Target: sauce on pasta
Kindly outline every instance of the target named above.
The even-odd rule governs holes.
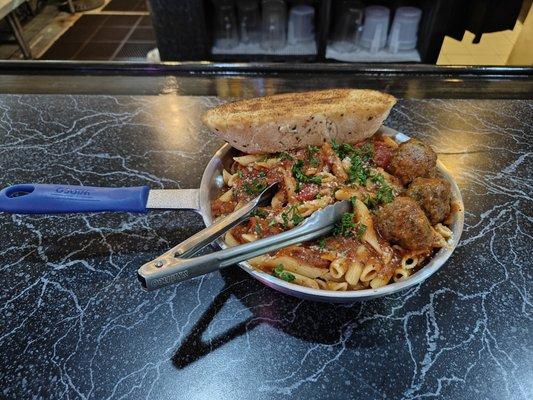
[[[234,157],[234,162],[229,171],[224,171],[225,191],[212,204],[212,213],[215,218],[231,213],[255,197],[270,184],[278,182],[278,190],[268,207],[259,208],[250,219],[229,231],[224,239],[228,245],[237,245],[280,233],[298,225],[313,212],[337,201],[351,199],[354,210],[342,216],[329,236],[282,249],[274,253],[248,260],[253,267],[293,283],[324,290],[355,290],[380,287],[390,282],[406,279],[415,271],[426,263],[436,249],[445,245],[451,234],[446,224],[449,219],[451,199],[448,182],[438,178],[435,165],[431,165],[434,154],[429,146],[415,140],[399,145],[387,136],[375,136],[354,145],[325,141],[322,146],[311,146],[301,149],[272,154],[257,154]],[[431,226],[427,217],[428,213],[438,223]],[[421,156],[430,161],[419,167]],[[402,172],[398,172],[398,165],[402,166]],[[415,193],[412,199],[408,193]]]

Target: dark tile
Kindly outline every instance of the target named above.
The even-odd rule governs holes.
[[[104,24],[104,26],[121,27],[130,27],[136,24],[139,19],[140,18],[144,18],[137,15],[110,15],[109,17]]]
[[[139,26],[142,27],[153,27],[152,20],[151,16],[144,16],[143,18],[142,16],[140,23],[139,21]]]
[[[151,41],[151,42],[155,41],[155,34],[153,28],[144,27],[140,27],[136,29],[132,32],[132,33],[128,40],[129,41],[144,41],[142,42]]]
[[[146,60],[146,54],[151,50],[156,47],[154,43],[126,43],[117,54],[114,60]]]
[[[129,32],[131,28],[125,27],[104,27],[106,26],[100,28],[96,34],[91,38],[90,42],[119,42],[123,41]]]
[[[46,60],[69,60],[73,58],[76,53],[84,44],[78,43],[62,43],[58,41],[52,45],[41,57],[41,59]]]
[[[61,36],[60,40],[65,43],[84,43],[90,37],[99,29],[99,25],[90,26],[92,25],[74,25]]]
[[[144,0],[112,0],[104,7],[103,11],[147,11],[147,7]]]
[[[135,11],[149,11],[147,1],[145,0],[141,0],[137,5],[135,8]]]
[[[109,60],[119,45],[118,43],[89,43],[77,55],[75,59],[78,60]]]
[[[94,26],[95,25],[99,26],[106,22],[106,21],[109,17],[108,15],[94,14],[84,14],[76,21],[75,25],[90,25]]]

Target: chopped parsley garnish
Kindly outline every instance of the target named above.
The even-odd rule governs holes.
[[[283,223],[284,228],[285,227],[288,227],[289,223],[289,218],[287,214],[288,213],[282,213],[281,215]]]
[[[366,230],[366,226],[363,224],[354,222],[354,213],[347,213],[349,212],[343,214],[340,220],[336,222],[333,231],[333,235],[338,236],[350,237],[354,236],[354,231],[359,238],[363,236]]]
[[[365,185],[367,179],[369,174],[369,170],[363,164],[361,158],[357,155],[353,155],[351,158],[351,165],[348,171],[348,181],[351,183],[356,182],[361,185]]]
[[[348,156],[356,151],[356,150],[352,145],[345,143],[341,144],[339,143],[334,139],[332,139],[331,144],[333,149],[337,154],[341,160]]]
[[[356,182],[361,185],[365,185],[366,181],[370,174],[369,167],[370,162],[372,159],[374,150],[372,143],[366,143],[359,147],[358,148],[346,143],[340,144],[333,139],[331,143],[333,149],[337,154],[341,160],[347,157],[351,160],[351,166],[348,171],[348,182],[352,183]]]
[[[283,222],[283,226],[287,228],[289,226],[289,222],[292,221],[293,225],[295,226],[301,223],[305,218],[300,215],[297,208],[299,206],[295,205],[294,205],[289,208],[289,210],[281,214],[281,217]]]
[[[358,238],[362,238],[365,233],[367,228],[366,225],[362,224],[363,223],[358,223],[357,230],[356,235],[357,233]]]
[[[277,158],[280,158],[282,160],[288,160],[292,161],[293,159],[293,157],[288,153],[284,151],[277,153]]]
[[[373,157],[374,149],[372,143],[365,143],[359,147],[355,147],[351,145],[346,143],[340,144],[334,139],[330,142],[333,149],[337,154],[342,161],[346,156],[351,157],[355,155],[359,156],[362,160],[366,161],[370,161]]]
[[[245,182],[243,185],[243,189],[246,193],[251,195],[260,193],[261,192],[265,189],[266,189],[267,185],[265,182],[258,178],[254,178],[251,183]],[[263,178],[267,175],[263,175],[262,178]]]
[[[291,273],[284,270],[284,268],[283,264],[278,264],[273,270],[272,275],[280,279],[284,280],[288,282],[295,280],[295,276]]]
[[[373,158],[374,150],[373,144],[368,142],[364,144],[357,150],[359,156],[365,160],[369,161]]]
[[[379,185],[379,187],[376,193],[373,197],[369,196],[365,199],[364,203],[370,208],[374,208],[379,205],[384,204],[391,203],[394,199],[394,193],[392,187],[387,183],[382,174],[372,174],[370,177],[371,181]]]
[[[268,212],[260,208],[256,208],[251,214],[253,216],[254,216],[261,218],[265,218],[268,216]]]
[[[254,229],[254,231],[257,235],[261,234],[262,230],[262,229],[259,223],[256,222]]]
[[[325,249],[326,245],[326,238],[321,238],[318,243],[320,249],[323,250]]]
[[[242,170],[238,170],[237,173],[238,177],[241,178],[243,177],[243,173]]]
[[[320,150],[318,146],[315,146],[309,145],[307,149],[307,150],[309,157],[309,162],[312,167],[316,167],[319,165],[320,161],[315,155]]]
[[[321,182],[321,177],[317,176],[309,176],[305,174],[302,170],[304,163],[302,160],[298,160],[292,167],[292,173],[294,177],[298,183],[310,183],[314,184],[321,185],[322,181]],[[296,191],[298,192],[300,188],[300,185],[297,185]]]
[[[297,225],[301,223],[305,218],[300,215],[300,214],[295,211],[293,211],[292,217],[292,221],[294,225]]]

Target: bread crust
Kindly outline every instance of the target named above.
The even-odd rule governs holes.
[[[356,143],[373,135],[379,128],[387,117],[396,100],[392,95],[373,90],[359,89],[333,89],[300,93],[289,93],[244,100],[224,104],[207,111],[203,118],[204,123],[216,134],[241,151],[252,154],[283,151],[313,145],[319,145],[326,141],[333,139],[346,143]]]

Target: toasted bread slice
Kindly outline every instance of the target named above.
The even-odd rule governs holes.
[[[304,147],[308,145],[319,145],[328,140],[334,139],[346,143],[356,143],[373,135],[385,120],[396,100],[392,95],[372,90],[342,89],[327,90],[299,93],[282,94],[227,103],[207,111],[202,121],[214,132],[223,138],[234,147],[246,153],[260,153],[275,152]]]

